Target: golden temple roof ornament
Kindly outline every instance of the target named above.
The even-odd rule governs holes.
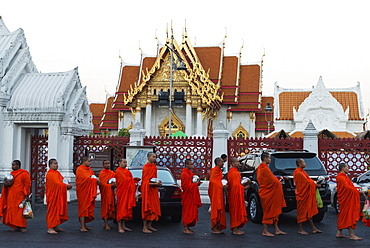
[[[183,38],[181,45],[178,45],[174,38],[172,50],[173,49],[184,63],[187,70],[186,72],[182,71],[177,71],[174,76],[179,78],[182,81],[186,81],[190,87],[191,95],[200,97],[205,112],[203,114],[211,118],[215,118],[223,100],[223,94],[219,94],[220,86],[211,81],[209,77],[209,70],[205,71],[194,49],[186,34]],[[144,68],[141,72],[142,75],[139,79],[138,84],[130,85],[127,95],[124,95],[124,104],[129,105],[135,101],[136,95],[141,93],[148,85],[150,81],[159,76],[156,76],[162,67],[168,66],[169,57],[170,51],[169,47],[165,46],[160,51],[152,67],[150,68]],[[169,77],[163,70],[161,73],[161,77]],[[172,40],[173,35],[172,22],[171,23],[171,38]],[[169,79],[162,78],[161,80],[165,82],[169,81]],[[166,43],[170,44],[171,41],[168,37]]]

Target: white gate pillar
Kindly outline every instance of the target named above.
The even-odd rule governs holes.
[[[215,128],[213,132],[213,148],[212,165],[212,169],[214,166],[214,162],[213,162],[216,157],[219,157],[223,154],[228,154],[227,149],[227,140],[229,135],[229,131],[227,131],[223,123],[221,121],[215,125]],[[228,170],[228,168],[226,168],[226,173]]]
[[[318,136],[317,138],[318,133],[311,120],[310,120],[307,126],[303,132],[304,137],[303,144],[303,149],[307,150],[311,152],[316,152],[314,153],[318,154]]]

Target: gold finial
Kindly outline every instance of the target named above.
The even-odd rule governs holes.
[[[186,24],[186,20],[185,18],[185,22],[184,33],[184,37],[187,38],[187,29]]]
[[[242,45],[240,49],[240,56],[241,58],[242,50],[244,47],[244,39],[242,39]]]
[[[171,20],[171,37],[173,38],[174,37],[173,32],[173,20]]]
[[[169,38],[168,33],[168,24],[167,22],[166,29],[166,34],[167,40]]]

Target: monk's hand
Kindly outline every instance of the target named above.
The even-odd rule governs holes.
[[[160,180],[157,184],[158,187],[162,186],[162,182]]]
[[[250,185],[247,185],[243,188],[246,190],[250,188]]]
[[[4,183],[3,183],[5,187],[10,187],[12,183],[8,181],[4,181]]]
[[[66,186],[68,191],[70,189],[74,186],[72,184],[67,184]]]
[[[197,183],[198,185],[198,186],[202,184],[202,183],[199,179]]]
[[[227,190],[229,186],[227,184],[223,186],[224,187],[222,188]]]
[[[321,184],[316,184],[316,188],[321,188]]]

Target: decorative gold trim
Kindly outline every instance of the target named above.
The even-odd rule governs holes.
[[[220,86],[212,82],[209,77],[209,70],[205,71],[196,53],[194,47],[190,44],[190,40],[185,34],[180,47],[177,43],[175,39],[173,43],[174,50],[180,55],[187,69],[187,72],[181,72],[175,71],[174,77],[178,77],[189,84],[192,96],[198,96],[201,98],[201,102],[205,109],[203,113],[203,118],[207,116],[212,119],[218,116],[214,113],[220,109],[223,98],[223,94],[219,94]],[[158,55],[154,64],[150,70],[146,68],[142,70],[142,75],[140,83],[135,82],[131,84],[127,95],[124,95],[124,105],[130,105],[135,100],[137,95],[142,93],[144,89],[148,84],[154,78],[156,73],[164,66],[168,67],[168,56],[170,52],[168,47],[165,45]],[[171,40],[167,37],[166,43],[170,45]],[[169,81],[169,74],[167,81]]]
[[[238,127],[239,128],[236,128],[232,135],[232,136],[236,138],[240,137],[241,138],[245,138],[249,137],[249,134],[247,130],[243,127],[241,121],[240,124]]]
[[[129,130],[133,128],[134,126],[131,120],[129,127],[128,125],[127,130]]]
[[[173,123],[175,127],[171,127],[171,134],[176,132],[179,131],[185,131],[185,127],[182,121],[172,112],[171,122]],[[169,130],[168,126],[169,122],[169,116],[167,116],[160,124],[158,127],[159,129],[160,136],[166,137],[164,136],[168,135]]]

